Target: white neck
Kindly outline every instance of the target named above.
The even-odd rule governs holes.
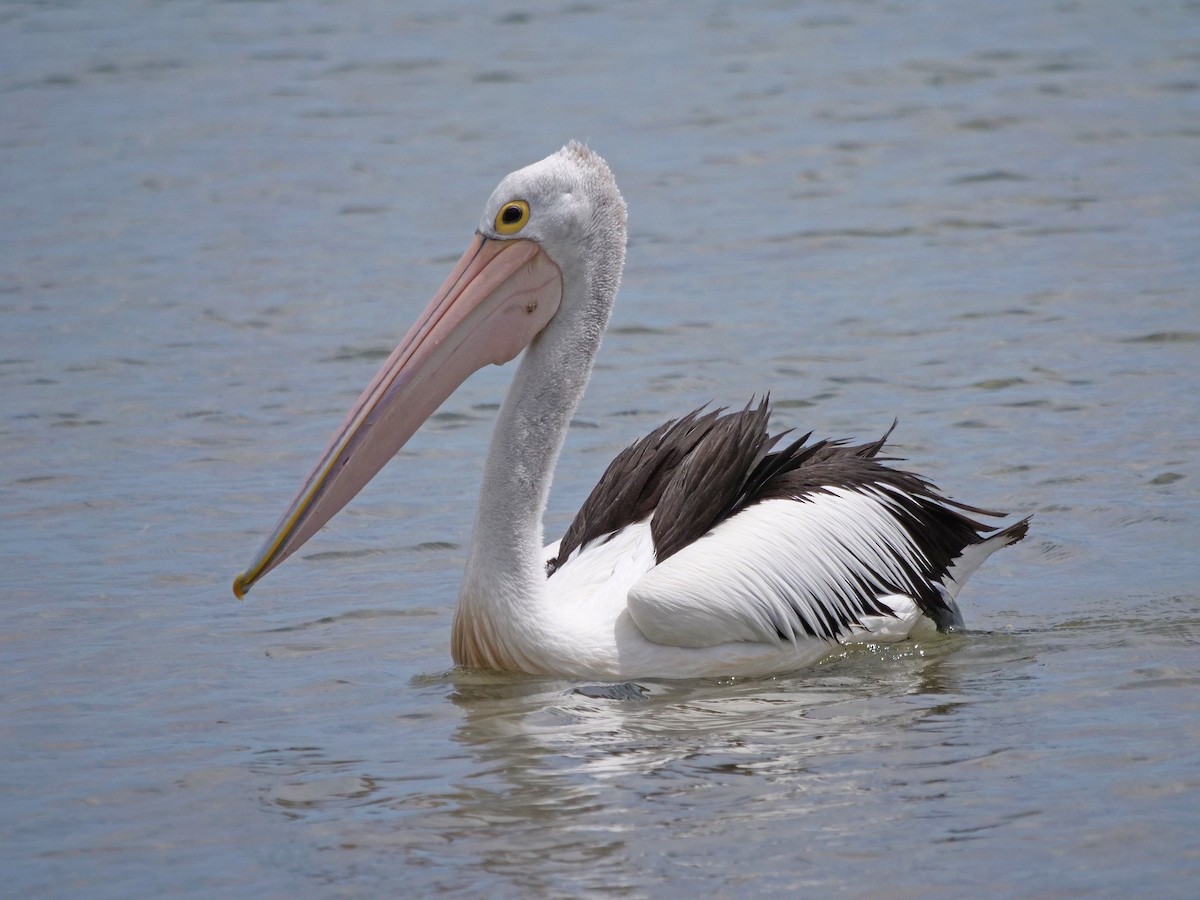
[[[602,287],[593,291],[589,272],[574,282],[565,280],[561,312],[525,352],[499,413],[485,465],[478,510],[452,634],[452,651],[456,664],[500,670],[536,671],[540,613],[548,601],[542,521],[557,460],[573,415],[583,395],[615,292],[615,284],[601,278]]]

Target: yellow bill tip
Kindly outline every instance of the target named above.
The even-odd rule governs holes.
[[[232,587],[234,595],[237,599],[242,600],[249,589],[250,585],[250,581],[247,577],[247,573],[241,573],[234,579]]]

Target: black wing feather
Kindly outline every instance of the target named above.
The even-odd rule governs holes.
[[[722,409],[704,413],[702,407],[678,419],[669,421],[625,449],[611,462],[565,532],[556,557],[547,563],[548,574],[552,574],[577,549],[597,540],[603,539],[629,525],[642,520],[654,511],[677,469],[718,420]]]

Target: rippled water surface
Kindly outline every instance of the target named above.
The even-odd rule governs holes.
[[[0,841],[3,896],[769,895],[932,896],[1193,896],[1200,873],[1200,469],[1200,10],[1195,3],[666,3],[9,2],[0,7]],[[896,451],[961,500],[1035,515],[1029,539],[990,560],[963,595],[968,634],[836,655],[811,670],[767,681],[647,682],[643,701],[589,699],[571,682],[452,671],[447,638],[490,421],[510,372],[493,369],[471,379],[360,499],[240,605],[228,591],[348,406],[463,247],[496,180],[575,136],[608,157],[631,207],[626,282],[550,503],[548,531],[560,530],[614,451],[666,418],[709,400],[732,405],[771,389],[778,425],[867,439],[899,417]]]

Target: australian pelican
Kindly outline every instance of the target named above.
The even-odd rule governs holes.
[[[626,243],[626,206],[606,162],[574,141],[552,156],[505,177],[487,203],[475,237],[447,280],[360,397],[254,561],[233,583],[238,597],[305,542],[364,486],[471,373],[487,363],[502,364],[525,351],[495,425],[452,633],[452,658],[462,666],[517,672],[595,677],[764,675],[802,668],[841,643],[902,640],[920,628],[954,629],[963,625],[955,597],[965,580],[992,552],[1025,536],[1028,518],[998,530],[972,517],[1003,515],[956,503],[914,474],[884,465],[879,454],[888,435],[862,445],[769,435],[766,401],[732,412],[699,410],[667,423],[618,454],[559,542],[542,547],[542,519],[557,457],[589,377],[622,275]]]

